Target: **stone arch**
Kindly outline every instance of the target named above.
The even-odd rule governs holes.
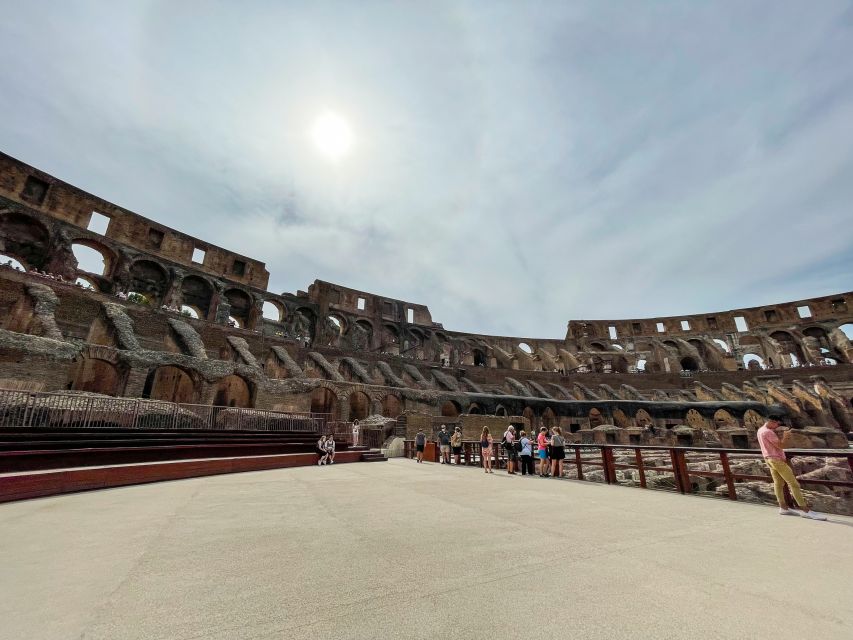
[[[546,407],[542,414],[541,418],[542,426],[543,426],[549,429],[557,425],[557,418],[555,413],[551,407]]]
[[[50,257],[50,234],[47,228],[39,221],[29,216],[14,211],[0,212],[0,252],[16,259],[29,268],[45,269]]]
[[[262,302],[262,315],[266,320],[270,320],[274,322],[283,322],[285,314],[285,309],[284,305],[277,301],[268,299]]]
[[[778,343],[780,351],[780,355],[784,356],[790,359],[790,364],[793,366],[806,364],[807,359],[799,342],[795,339],[793,335],[786,331],[776,331],[770,334],[770,338]]]
[[[600,351],[606,351],[608,350],[606,346],[602,343],[600,342],[592,342],[590,343],[589,344],[589,350]]]
[[[184,369],[174,366],[160,366],[150,371],[147,376],[142,395],[143,398],[189,404],[196,402],[196,386],[191,375]]]
[[[82,275],[78,275],[74,283],[88,289],[95,291],[100,291],[100,286],[96,279],[91,277]]]
[[[213,406],[221,406],[243,408],[248,408],[252,406],[252,387],[250,383],[240,376],[235,374],[231,374],[219,380],[215,385]]]
[[[316,316],[313,310],[307,307],[297,307],[294,311],[291,317],[293,318],[293,333],[296,338],[307,338],[313,341],[315,333]]]
[[[181,284],[181,299],[184,305],[194,310],[198,315],[198,317],[206,319],[210,314],[210,302],[213,297],[213,288],[208,281],[198,276],[186,276]]]
[[[14,269],[26,271],[28,268],[25,264],[13,256],[0,253],[0,264]]]
[[[105,277],[109,277],[115,262],[115,256],[114,252],[103,244],[94,240],[86,239],[77,239],[72,242],[71,247],[72,252],[77,262],[77,272],[87,273]]]
[[[732,428],[739,427],[738,421],[727,411],[723,409],[718,409],[714,414],[713,418],[714,424],[716,429],[727,428]]]
[[[764,359],[760,356],[754,353],[746,353],[743,357],[743,362],[744,368],[751,370],[761,370],[764,366]]]
[[[397,354],[399,353],[399,340],[400,338],[398,329],[393,325],[387,323],[383,323],[381,336],[380,351],[388,353]]]
[[[588,418],[591,429],[605,424],[604,418],[601,412],[598,408],[592,407],[589,412]]]
[[[624,412],[620,409],[615,409],[613,412],[613,421],[616,426],[625,429],[629,428],[631,425],[631,421]]]
[[[394,394],[386,394],[381,401],[382,410],[382,415],[386,417],[397,418],[402,412],[402,403],[400,398]]]
[[[700,412],[695,409],[689,409],[686,413],[685,418],[685,422],[690,426],[696,428],[706,428],[707,424],[705,419]]]
[[[483,410],[477,402],[471,402],[467,409],[467,414],[474,414],[478,415],[483,414]]]
[[[168,288],[169,278],[165,268],[153,261],[144,259],[135,261],[130,269],[130,286],[129,291],[143,295],[153,304],[160,304]]]
[[[359,319],[352,323],[349,332],[351,336],[351,340],[353,348],[359,350],[370,350],[373,340],[373,325],[368,319]]]
[[[498,405],[495,410],[494,416],[501,416],[506,417],[508,414],[507,409],[502,405]]]
[[[764,424],[765,418],[755,411],[749,408],[744,414],[743,418],[744,426],[748,427],[754,430],[760,428]]]
[[[360,420],[367,418],[370,413],[370,399],[368,395],[361,391],[353,391],[348,395],[349,415],[349,420],[359,419]]]
[[[454,417],[458,416],[461,412],[461,406],[456,401],[450,400],[446,400],[441,406],[440,410],[441,416],[448,417]]]
[[[314,389],[311,394],[311,402],[310,409],[311,413],[328,414],[335,420],[339,419],[340,413],[337,396],[333,390],[327,387],[321,386]]]
[[[253,307],[253,301],[251,296],[246,292],[241,289],[235,288],[225,290],[224,295],[231,308],[230,315],[237,323],[241,328],[250,328],[251,314]]]
[[[643,428],[654,425],[654,422],[650,414],[644,409],[639,409],[635,415],[635,423],[638,427]]]
[[[114,363],[94,357],[82,356],[73,370],[73,376],[69,387],[73,390],[92,392],[112,396],[119,395],[121,389],[122,375]]]

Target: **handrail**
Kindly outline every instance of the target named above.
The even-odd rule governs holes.
[[[285,412],[261,409],[192,404],[146,399],[0,389],[0,427],[14,427],[84,429],[113,428],[161,430],[190,430],[194,429],[232,431],[294,432],[323,432],[330,415],[304,412]]]
[[[736,483],[746,481],[758,481],[772,483],[771,476],[734,472],[731,467],[731,455],[763,462],[761,451],[756,449],[739,449],[650,445],[565,443],[565,445],[567,455],[563,462],[564,466],[575,468],[578,480],[584,480],[584,467],[600,469],[606,484],[621,484],[615,471],[629,469],[638,471],[640,488],[650,488],[646,476],[649,471],[674,475],[674,488],[681,494],[700,493],[694,487],[691,477],[722,479],[725,483],[727,498],[737,500]],[[853,474],[853,450],[801,449],[790,449],[784,451],[789,460],[799,457],[847,458],[848,466]],[[463,456],[459,462],[466,465],[482,465],[480,441],[463,441]],[[700,454],[706,457],[715,455],[719,457],[719,470],[689,469],[688,454]],[[853,481],[804,478],[799,477],[800,484],[830,487],[853,488]],[[493,467],[500,468],[504,466],[507,459],[506,453],[496,441],[492,447]],[[643,457],[644,452],[668,453],[669,465],[661,466],[659,462],[646,461]],[[414,457],[414,440],[405,439],[404,444],[404,454],[408,457]],[[634,451],[633,463],[628,462],[632,457],[627,455],[617,460],[614,450]],[[788,503],[793,504],[785,486]],[[700,462],[711,462],[706,459]]]

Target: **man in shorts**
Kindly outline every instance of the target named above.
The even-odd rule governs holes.
[[[514,427],[510,425],[504,435],[505,448],[507,456],[507,469],[509,475],[514,475],[516,466],[518,461],[518,452],[515,447],[516,436]]]
[[[440,452],[441,464],[450,464],[450,435],[447,429],[446,425],[442,424],[438,435],[438,439],[440,447]]]
[[[425,434],[421,428],[417,433],[415,438],[416,454],[417,462],[422,464],[423,460],[423,454],[426,442],[426,438]]]

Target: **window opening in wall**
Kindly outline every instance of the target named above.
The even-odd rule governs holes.
[[[802,306],[798,306],[797,309],[800,318],[810,318],[812,315],[810,308],[807,304]]]
[[[382,306],[382,312],[384,316],[389,317],[393,317],[394,308],[392,303],[388,301],[383,301]]]
[[[748,331],[748,325],[744,316],[735,316],[734,321],[738,332],[744,332]]]
[[[706,320],[706,324],[709,329],[716,329],[718,328],[717,321],[716,317],[707,317]]]
[[[756,354],[748,353],[743,356],[743,364],[746,369],[764,369],[764,361],[761,357]]]
[[[244,261],[235,259],[232,266],[232,274],[239,276],[244,276],[246,268],[246,264]]]
[[[657,324],[656,322],[656,328],[659,333],[661,333],[665,332],[665,327],[663,323],[662,322],[658,322]]]
[[[81,286],[85,289],[93,291],[97,291],[97,287],[91,281],[83,277],[79,277],[75,280],[75,284]]]
[[[78,263],[77,270],[84,271],[100,275],[104,275],[107,267],[107,261],[103,254],[99,251],[91,247],[77,243],[72,243],[72,252]]]
[[[362,297],[357,298],[357,309],[360,310],[365,310],[366,306],[366,299]]]
[[[194,263],[203,264],[206,254],[206,250],[198,247],[193,248],[192,261]]]
[[[647,362],[645,359],[641,359],[637,361],[636,366],[637,371],[641,371],[639,372],[645,371]]]
[[[610,339],[616,339],[617,337],[617,330],[615,326],[609,326],[608,329]]]
[[[632,331],[635,333],[642,333],[642,327],[641,323],[632,323]]]
[[[198,311],[194,308],[188,305],[181,305],[181,314],[185,316],[191,317],[199,320],[199,315]]]
[[[0,265],[5,267],[15,269],[21,271],[25,271],[27,270],[23,264],[19,261],[11,256],[0,254]]]
[[[849,340],[853,340],[853,323],[848,323],[837,327]]]
[[[241,324],[240,320],[232,316],[229,316],[228,320],[228,324],[229,326],[237,328],[241,328]]]
[[[39,205],[43,203],[49,187],[48,183],[33,176],[29,176],[26,181],[23,189],[21,193],[21,197],[26,200],[33,202]]]
[[[730,351],[730,348],[728,344],[728,343],[721,339],[716,339],[715,337],[714,342],[717,344],[727,353],[731,352]]]
[[[847,312],[847,306],[846,302],[844,298],[839,298],[841,299],[836,299],[831,301],[831,307],[833,311],[842,311]]]
[[[527,343],[519,343],[518,348],[522,351],[527,354],[531,354],[533,350],[532,349]]]
[[[778,313],[774,310],[764,310],[765,320],[768,322],[774,322],[778,320]]]
[[[407,312],[407,322],[410,323],[414,323],[414,309],[408,307]]]
[[[163,231],[153,228],[148,229],[148,241],[149,245],[153,248],[160,248],[162,244],[165,235]]]
[[[107,216],[93,211],[90,218],[87,228],[88,230],[101,235],[105,235],[109,226],[111,219]]]
[[[681,330],[686,331],[690,330],[690,325],[689,321],[685,320],[682,320],[680,324],[681,324]]]

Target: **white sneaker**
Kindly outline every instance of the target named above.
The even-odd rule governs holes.
[[[811,519],[819,521],[826,521],[827,517],[824,515],[816,512],[812,510],[802,513],[802,516]]]
[[[791,509],[784,509],[780,508],[778,514],[784,516],[798,516],[802,515],[798,511]]]

